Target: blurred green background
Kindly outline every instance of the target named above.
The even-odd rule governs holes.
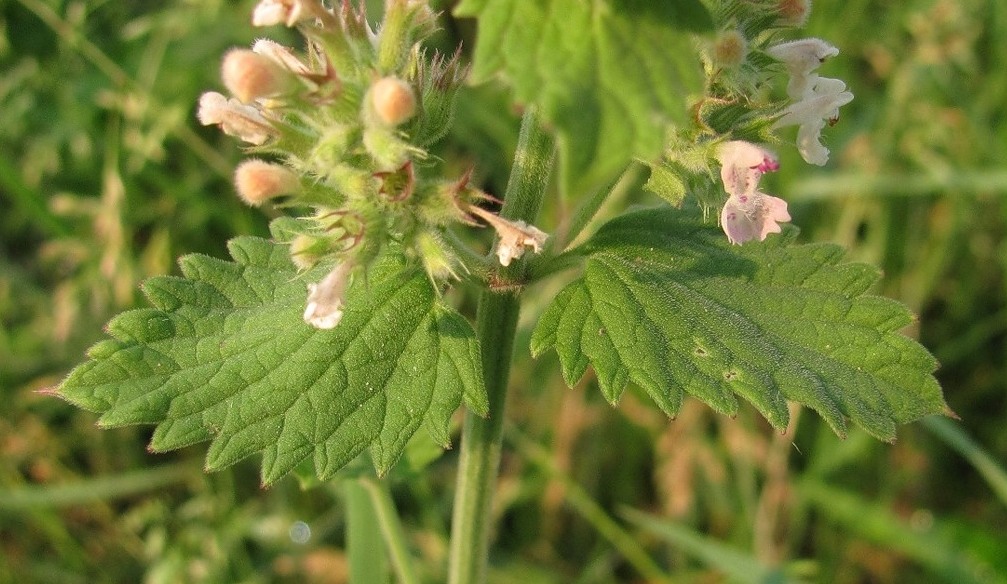
[[[856,431],[841,441],[812,413],[801,414],[792,433],[776,435],[752,409],[730,420],[690,401],[674,423],[631,393],[616,411],[603,402],[590,376],[572,391],[562,387],[553,355],[518,365],[508,414],[511,418],[495,511],[499,524],[491,564],[493,582],[644,582],[655,569],[669,573],[673,582],[1007,582],[1007,382],[1007,243],[1007,5],[993,0],[818,1],[806,31],[842,48],[821,73],[844,79],[857,97],[827,134],[833,160],[824,170],[803,165],[793,149],[781,148],[784,169],[767,179],[767,191],[787,198],[803,241],[835,241],[849,247],[851,258],[878,264],[885,274],[877,292],[903,300],[921,317],[911,330],[943,363],[937,374],[961,422],[933,418],[901,429],[896,445],[881,444]],[[234,234],[266,234],[267,216],[239,204],[230,185],[230,171],[242,154],[235,142],[196,123],[193,107],[201,91],[220,88],[216,70],[221,53],[263,34],[247,25],[253,1],[192,0],[124,1],[0,0],[0,400],[0,582],[344,582],[350,573],[345,550],[348,480],[304,490],[292,477],[262,491],[254,459],[212,476],[201,473],[203,446],[159,456],[146,453],[149,427],[98,431],[94,417],[46,394],[102,335],[102,326],[114,313],[144,304],[136,284],[149,275],[176,272],[175,257],[196,251],[226,258],[225,241]],[[489,190],[501,192],[516,134],[515,116],[497,87],[467,89],[460,98],[457,125],[439,154],[461,167],[473,163]],[[456,449],[414,477],[395,477],[392,490],[427,582],[444,579]],[[558,282],[531,289],[524,320],[532,321]],[[473,24],[446,20],[438,43],[472,36]],[[555,201],[544,226],[564,217],[575,202]],[[289,30],[269,29],[272,39],[294,44]]]

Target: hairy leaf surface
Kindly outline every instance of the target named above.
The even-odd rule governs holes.
[[[788,400],[816,409],[838,434],[845,435],[849,419],[880,439],[894,440],[896,425],[948,410],[934,376],[936,361],[921,345],[898,332],[914,318],[901,303],[864,293],[879,277],[875,267],[841,262],[842,248],[826,244],[792,245],[793,230],[758,243],[730,247],[721,231],[702,223],[698,214],[666,209],[633,212],[610,222],[590,241],[584,275],[566,287],[549,306],[533,332],[532,351],[537,355],[552,347],[557,351],[566,383],[574,385],[592,365],[605,398],[615,404],[629,381],[639,385],[668,415],[676,415],[686,392],[729,416],[738,412],[738,396],[752,403],[779,430],[789,423]]]
[[[411,436],[422,426],[441,446],[449,444],[448,420],[464,398],[471,409],[485,415],[487,408],[477,341],[466,319],[442,304],[426,276],[391,254],[349,288],[344,320],[333,330],[316,330],[302,321],[307,283],[321,279],[324,269],[299,276],[290,261],[288,247],[257,238],[240,237],[229,242],[233,263],[193,254],[180,260],[184,277],[155,277],[142,286],[154,308],[130,311],[115,317],[107,327],[113,338],[99,343],[89,350],[89,361],[75,369],[59,388],[60,395],[83,408],[101,413],[100,425],[157,424],[150,449],[163,452],[211,439],[206,468],[220,469],[261,451],[262,479],[268,485],[302,462],[310,459],[320,478],[328,478],[367,448],[379,474],[394,466]]]
[[[501,72],[513,88],[517,102],[540,105],[548,121],[557,127],[564,185],[573,190],[590,186],[618,171],[632,158],[654,159],[660,152],[669,122],[684,122],[688,114],[687,96],[701,89],[702,76],[690,33],[712,28],[711,17],[699,0],[654,1],[650,0],[465,0],[456,8],[457,15],[477,17],[479,26],[474,58],[473,79],[480,83]]]

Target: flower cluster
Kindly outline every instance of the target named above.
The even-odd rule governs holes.
[[[776,156],[759,144],[780,142],[775,130],[798,125],[796,147],[805,162],[820,166],[827,163],[830,151],[822,143],[822,130],[838,121],[840,108],[854,98],[843,81],[820,76],[817,69],[828,59],[839,54],[838,49],[824,40],[813,38],[784,42],[779,41],[781,31],[801,26],[806,22],[811,8],[810,0],[769,0],[757,3],[722,0],[711,5],[719,31],[709,44],[704,54],[707,77],[706,94],[695,107],[697,129],[679,131],[666,154],[664,163],[686,175],[681,190],[695,192],[705,208],[722,205],[719,216],[721,226],[732,244],[740,244],[753,240],[763,241],[769,234],[781,232],[779,223],[791,220],[785,201],[759,191],[759,182],[763,174],[779,168]],[[771,87],[782,68],[789,75],[786,88],[787,102],[765,101],[766,87]],[[692,173],[709,178],[713,163],[718,163],[726,198],[688,176]]]
[[[203,125],[218,125],[223,132],[244,142],[255,156],[239,164],[233,180],[239,197],[253,207],[272,202],[309,211],[298,222],[290,243],[292,261],[303,271],[320,264],[334,266],[325,278],[309,285],[304,320],[318,329],[334,328],[343,316],[346,291],[357,274],[365,273],[386,247],[395,246],[420,261],[434,281],[454,277],[464,264],[444,233],[453,224],[475,225],[477,216],[499,233],[497,256],[504,267],[527,250],[540,251],[547,235],[532,226],[505,220],[477,206],[493,199],[469,184],[468,175],[452,181],[426,175],[435,164],[426,149],[446,132],[455,95],[466,72],[458,57],[428,56],[419,43],[434,31],[435,16],[423,0],[387,0],[383,20],[374,31],[362,12],[348,0],[331,9],[319,0],[260,0],[252,15],[252,25],[296,27],[307,40],[304,54],[267,39],[257,40],[250,49],[233,49],[224,56],[220,76],[231,97],[212,91],[200,96],[197,117]]]
[[[809,38],[770,46],[766,53],[785,64],[790,76],[787,91],[790,98],[794,100],[775,123],[776,128],[794,125],[799,125],[797,144],[798,150],[806,162],[821,166],[827,164],[829,151],[821,142],[820,134],[826,123],[834,124],[839,119],[839,107],[852,101],[854,95],[846,89],[846,84],[841,80],[817,76],[815,72],[820,64],[830,57],[838,55],[838,49],[821,39]]]
[[[730,242],[736,245],[753,239],[764,240],[768,234],[781,232],[778,222],[791,221],[785,200],[757,191],[761,176],[767,172],[778,170],[779,165],[775,155],[765,149],[744,141],[731,141],[723,144],[717,149],[717,157],[721,164],[721,176],[725,189],[729,195],[720,216],[720,223]]]

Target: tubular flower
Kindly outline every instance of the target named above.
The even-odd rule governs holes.
[[[802,158],[808,163],[821,166],[827,163],[830,151],[821,143],[821,132],[827,121],[834,123],[839,117],[839,108],[853,100],[853,94],[845,89],[845,84],[840,80],[821,78],[813,88],[810,96],[787,107],[774,125],[777,128],[793,125],[799,125],[797,145]]]
[[[729,197],[721,213],[720,220],[721,226],[731,243],[739,245],[752,239],[765,240],[768,234],[782,232],[778,222],[786,222],[791,220],[787,207],[787,203],[782,199],[759,192],[755,192],[749,195],[733,195]]]
[[[833,121],[839,118],[838,108],[853,100],[853,94],[846,90],[846,84],[840,80],[817,76],[815,70],[828,58],[839,54],[838,49],[825,41],[815,38],[808,38],[775,45],[767,49],[767,53],[784,64],[790,75],[787,91],[793,101],[773,127],[777,128],[792,125],[799,125],[797,141],[798,150],[806,162],[821,166],[827,163],[830,151],[821,143],[821,133],[826,120]]]
[[[306,308],[303,317],[307,323],[318,329],[329,330],[337,326],[343,317],[345,293],[349,282],[349,276],[352,270],[352,264],[348,262],[339,263],[320,283],[308,285],[308,295]]]
[[[206,92],[200,97],[197,117],[202,125],[210,125],[217,124],[225,134],[233,136],[251,144],[261,145],[276,133],[272,126],[255,107],[243,104],[237,99],[233,98],[229,99],[217,92]]]
[[[758,184],[759,180],[764,173],[778,170],[779,164],[774,154],[769,151],[749,142],[737,140],[721,144],[718,149],[716,157],[721,163],[721,177],[727,192],[731,195],[754,193]]]
[[[808,38],[774,45],[766,50],[769,55],[783,63],[790,74],[790,80],[787,90],[790,97],[794,99],[802,99],[806,97],[817,76],[814,72],[828,57],[837,56],[840,50],[825,41],[815,38]]]
[[[510,265],[512,260],[521,258],[529,246],[535,253],[539,253],[548,238],[548,234],[522,221],[510,221],[483,210],[475,206],[470,206],[468,210],[483,219],[495,229],[500,239],[497,248],[496,254],[501,265],[505,267]]]
[[[740,244],[753,239],[763,240],[771,233],[779,233],[781,229],[778,223],[790,220],[786,202],[779,198],[757,191],[759,181],[764,173],[778,170],[779,164],[774,154],[754,144],[743,141],[731,141],[723,144],[717,149],[717,157],[721,164],[721,175],[728,197],[720,216],[720,223],[731,244]]]

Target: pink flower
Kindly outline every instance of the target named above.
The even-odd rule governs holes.
[[[779,163],[773,153],[754,144],[744,141],[736,140],[721,144],[717,151],[716,157],[722,163],[721,175],[726,191],[729,195],[748,194],[754,193],[763,173],[779,170]]]
[[[781,229],[778,223],[790,220],[786,202],[779,198],[768,195],[757,190],[759,181],[764,173],[779,170],[779,163],[773,153],[757,145],[743,141],[730,141],[719,146],[716,156],[722,165],[721,175],[728,198],[720,216],[720,224],[732,245],[756,239],[763,241],[769,233],[779,233]]]
[[[738,245],[754,239],[762,241],[771,233],[777,233],[782,232],[778,222],[786,222],[791,220],[787,207],[787,203],[782,199],[759,192],[751,194],[732,195],[728,199],[721,213],[720,220],[721,226],[731,243]]]

